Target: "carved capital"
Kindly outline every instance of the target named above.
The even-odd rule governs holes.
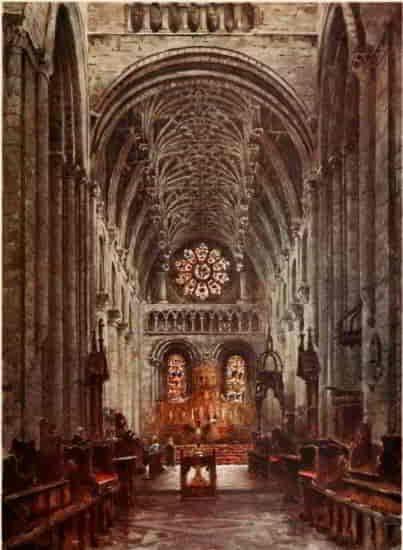
[[[127,343],[131,341],[134,337],[134,333],[132,329],[129,326],[129,328],[126,332],[124,336],[125,340]]]
[[[292,331],[294,328],[295,317],[294,312],[290,309],[286,311],[285,312],[281,320],[282,324],[288,331]]]
[[[302,283],[298,289],[297,292],[297,296],[301,304],[306,304],[309,302],[310,294],[310,288],[308,284],[304,283]]]
[[[292,220],[291,225],[291,230],[292,236],[294,240],[298,239],[300,236],[301,229],[302,225],[302,221],[300,218],[296,218]]]
[[[350,140],[346,142],[345,142],[343,146],[343,157],[345,158],[351,155],[358,154],[358,144],[356,140]]]
[[[38,74],[42,75],[48,82],[53,72],[54,68],[52,62],[41,52],[38,62],[37,66],[37,70]]]
[[[91,197],[97,200],[102,196],[102,192],[101,185],[96,181],[91,181],[89,185],[89,186]]]
[[[109,295],[106,291],[101,291],[96,294],[96,306],[99,310],[103,309],[108,305],[109,299]]]
[[[108,317],[108,324],[118,326],[118,322],[119,324],[121,320],[121,313],[119,309],[115,308],[110,308],[112,309],[108,309],[107,313]]]
[[[4,32],[4,47],[9,48],[23,49],[27,49],[29,42],[29,36],[26,30],[20,25],[18,20],[14,20],[14,16],[11,21],[9,16],[5,19]]]
[[[299,302],[293,302],[290,306],[292,312],[294,316],[294,320],[299,321],[297,322],[302,322],[304,314],[304,309],[303,305]]]
[[[117,327],[120,332],[121,332],[125,331],[128,327],[128,325],[127,321],[123,320],[119,320],[117,323]]]
[[[281,283],[284,282],[284,279],[282,275],[282,271],[280,267],[278,265],[275,270],[275,279],[276,281]]]
[[[351,59],[351,66],[353,73],[357,75],[358,78],[362,78],[368,76],[371,70],[376,64],[376,56],[372,48],[368,48],[365,50],[357,51],[352,54]]]
[[[118,234],[118,230],[116,226],[117,225],[109,225],[107,229],[110,242],[112,244],[116,241]]]
[[[99,196],[96,201],[96,212],[99,217],[105,217],[105,203],[103,199]]]
[[[330,155],[329,156],[327,160],[327,165],[330,170],[334,170],[338,169],[341,165],[343,157],[341,153],[342,152],[336,151]]]
[[[281,252],[281,256],[283,260],[283,261],[288,262],[290,258],[290,250],[287,248],[283,248]]]

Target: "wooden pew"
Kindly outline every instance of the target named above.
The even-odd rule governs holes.
[[[96,484],[97,506],[97,527],[101,532],[105,532],[112,525],[116,515],[116,501],[120,488],[119,479],[114,467],[113,458],[113,443],[107,441],[103,442],[96,442],[92,443],[93,455],[93,470]]]
[[[385,435],[385,442],[379,458],[376,451],[368,444],[367,437],[357,437],[355,444],[350,446],[348,458],[344,449],[337,459],[326,446],[318,447],[311,456],[311,463],[308,468],[301,469],[299,473],[303,496],[304,512],[303,517],[318,529],[328,532],[329,536],[341,544],[363,548],[367,550],[387,550],[400,544],[401,508],[401,488],[397,478],[400,469],[399,456],[399,437],[394,435],[391,443]],[[393,462],[392,471],[386,472],[386,465]],[[366,428],[359,427],[361,435],[367,433]]]
[[[92,502],[90,498],[79,500],[73,498],[72,483],[69,477],[75,471],[71,462],[66,461],[64,468],[60,453],[60,441],[56,441],[52,430],[50,434],[42,433],[41,440],[42,451],[33,453],[33,446],[20,443],[12,448],[18,455],[4,457],[4,472],[8,479],[4,482],[3,503],[3,547],[7,549],[16,548],[42,548],[70,550],[79,546],[84,549],[92,544],[90,518]],[[22,480],[19,465],[23,465],[27,457],[32,461],[30,467],[35,476],[28,486],[26,469]],[[53,455],[54,463],[48,460]],[[49,471],[44,471],[45,463]],[[46,441],[47,434],[52,436]],[[18,454],[25,454],[25,459]],[[21,490],[22,481],[25,485]],[[47,483],[42,482],[47,479]]]

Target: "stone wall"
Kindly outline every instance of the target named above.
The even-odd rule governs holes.
[[[164,34],[153,33],[137,35],[127,31],[127,17],[124,5],[119,3],[94,3],[88,5],[89,31],[89,77],[91,105],[95,109],[99,97],[124,70],[135,62],[155,53],[164,52],[168,49],[200,46],[224,48],[246,54],[268,66],[293,87],[301,100],[305,102],[309,110],[314,111],[315,70],[316,66],[316,5],[311,3],[305,4],[263,4],[258,7],[263,13],[263,22],[258,29],[249,33],[195,34],[190,33]]]
[[[4,120],[5,138],[3,144],[4,165],[3,232],[4,273],[3,284],[3,365],[4,448],[8,450],[12,437],[37,438],[40,418],[45,416],[61,433],[70,434],[76,425],[85,421],[85,412],[83,384],[85,358],[89,350],[91,323],[90,253],[92,239],[90,186],[86,170],[88,166],[88,128],[72,124],[72,114],[84,117],[82,97],[88,97],[81,69],[88,63],[83,50],[74,60],[72,55],[76,45],[85,42],[80,10],[73,5],[62,10],[47,4],[23,5],[9,4],[4,7]],[[60,77],[60,65],[64,65],[64,82]],[[80,271],[76,271],[77,257],[81,260]],[[46,34],[51,27],[55,32]],[[62,40],[65,48],[59,48]]]

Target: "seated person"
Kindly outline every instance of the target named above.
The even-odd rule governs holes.
[[[146,475],[146,479],[150,479],[154,475],[160,473],[163,469],[161,464],[161,460],[160,445],[158,439],[156,435],[154,435],[151,440],[151,444],[148,448],[147,453],[147,457],[148,471]]]
[[[148,449],[148,454],[150,455],[154,455],[160,452],[160,445],[158,441],[158,439],[156,435],[155,434],[152,438],[151,444]]]
[[[72,444],[75,445],[84,445],[88,442],[87,441],[85,437],[85,431],[84,427],[79,426],[78,428],[77,426],[76,432],[74,435],[72,439]]]
[[[169,467],[174,467],[176,462],[175,461],[175,448],[174,441],[172,437],[169,437],[165,448],[165,455],[166,465]]]

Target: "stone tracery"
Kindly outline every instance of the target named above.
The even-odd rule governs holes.
[[[217,248],[209,248],[204,241],[202,242],[194,248],[185,248],[183,251],[183,259],[175,261],[175,267],[176,275],[175,282],[181,289],[184,296],[193,297],[204,302],[207,298],[222,295],[223,286],[231,280],[228,271],[230,263],[222,254],[221,250]]]

